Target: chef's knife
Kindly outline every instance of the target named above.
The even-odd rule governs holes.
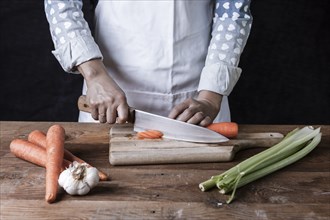
[[[134,123],[134,131],[138,132],[152,129],[153,130],[158,130],[162,132],[164,138],[172,139],[182,141],[202,143],[216,143],[225,142],[229,140],[229,139],[213,131],[203,127],[172,119],[166,117],[153,114],[143,111],[131,108],[130,109],[130,118],[129,122]],[[90,112],[91,110],[86,100],[86,96],[80,96],[78,102],[78,106],[80,111]]]

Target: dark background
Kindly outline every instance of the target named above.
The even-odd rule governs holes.
[[[232,112],[232,120],[242,124],[330,124],[329,92],[330,78],[330,19],[327,13],[330,8],[330,0],[252,0],[251,9],[254,19],[251,34],[239,65],[243,70],[240,80],[229,98]],[[53,46],[50,36],[48,24],[44,12],[42,0],[13,0],[0,2],[1,42],[0,49],[1,53],[0,74],[0,121],[77,121],[78,111],[76,105],[77,99],[81,92],[82,79],[80,75],[68,74],[64,72],[51,53]],[[92,24],[92,7],[89,0],[84,0],[84,11],[86,19]]]

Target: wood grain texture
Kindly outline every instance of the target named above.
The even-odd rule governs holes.
[[[229,195],[221,195],[216,189],[206,192],[200,192],[198,184],[213,175],[219,174],[263,149],[257,148],[244,150],[237,154],[233,161],[220,163],[201,163],[125,166],[111,166],[108,161],[109,153],[109,133],[110,125],[83,123],[60,123],[66,130],[67,137],[66,146],[73,152],[110,175],[111,181],[100,182],[87,196],[70,196],[62,191],[58,192],[58,201],[53,204],[47,204],[44,200],[45,169],[14,157],[9,150],[9,142],[15,138],[25,138],[30,131],[37,129],[44,131],[55,122],[0,122],[1,145],[0,152],[1,158],[0,163],[0,219],[170,219],[298,219],[330,219],[330,132],[330,126],[323,126],[322,131],[324,135],[319,146],[302,160],[241,188],[237,192],[237,199],[229,205],[224,204]],[[241,130],[248,132],[259,132],[272,131],[285,134],[297,126],[293,125],[242,125]]]
[[[244,149],[258,147],[270,147],[282,140],[283,134],[274,132],[242,133],[240,132],[236,138],[219,144],[201,143],[196,143],[181,141],[166,139],[140,139],[133,130],[133,124],[119,124],[113,126],[110,131],[110,151],[109,160],[112,165],[135,165],[148,164],[189,163],[222,162],[231,161],[237,152]]]
[[[261,203],[253,204],[253,208],[247,204],[226,205],[216,201],[206,201],[205,203],[193,202],[168,202],[138,201],[131,203],[124,201],[93,201],[93,207],[90,201],[63,201],[62,204],[53,204],[51,208],[38,200],[31,200],[29,201],[6,201],[2,210],[5,214],[3,215],[4,219],[11,219],[15,220],[20,217],[23,219],[33,219],[37,220],[50,218],[46,216],[56,216],[56,219],[215,219],[235,219],[239,220],[254,219],[272,219],[285,220],[290,219],[294,220],[317,219],[328,219],[328,214],[323,211],[328,208],[326,204],[317,205],[308,203],[300,205],[301,211],[297,215],[297,207],[293,204],[289,204],[285,206],[281,206],[277,204],[265,204]],[[71,213],[73,210],[81,210],[83,211]],[[17,209],[25,211],[17,213]]]

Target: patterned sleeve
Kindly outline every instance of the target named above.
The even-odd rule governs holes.
[[[102,59],[102,55],[91,34],[88,24],[83,16],[82,7],[83,5],[82,0],[45,0],[44,3],[46,16],[50,27],[51,34],[55,49],[52,52],[63,68],[66,72],[77,73],[76,66],[86,61],[97,58]]]
[[[228,96],[231,92],[239,78],[242,70],[238,66],[240,56],[248,39],[252,23],[252,16],[250,12],[250,0],[216,0],[215,11],[212,34],[212,36],[208,50],[208,54],[206,59],[205,66],[202,71],[201,77],[198,90],[209,90],[223,95]]]

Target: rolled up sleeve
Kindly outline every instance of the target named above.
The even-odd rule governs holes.
[[[52,52],[64,70],[70,73],[78,73],[76,67],[82,63],[92,59],[103,59],[102,54],[92,35],[88,24],[84,18],[82,10],[83,5],[82,0],[71,1],[63,0],[45,0],[44,3],[46,15],[55,49]]]
[[[231,93],[237,82],[242,72],[242,69],[238,67],[239,60],[248,39],[252,23],[252,16],[250,10],[250,0],[241,0],[229,1],[217,0],[216,3],[213,21],[212,37],[210,43],[206,60],[205,65],[202,71],[198,90],[208,90],[227,96]]]
[[[77,73],[76,66],[80,65],[80,64],[89,60],[96,59],[102,59],[102,55],[98,47],[94,41],[94,39],[88,36],[79,36],[74,39],[72,39],[63,45],[59,46],[57,49],[52,51],[52,52],[62,67],[66,72],[73,73]]]

